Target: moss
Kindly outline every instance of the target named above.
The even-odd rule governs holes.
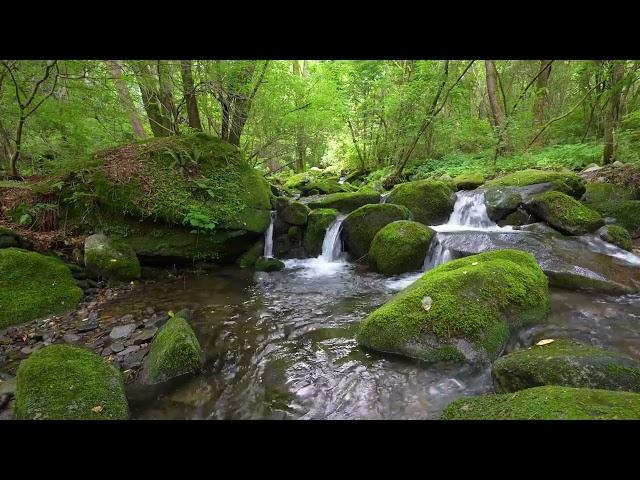
[[[595,182],[586,184],[586,190],[582,198],[582,201],[588,204],[615,201],[635,200],[637,199],[632,190],[611,183],[599,182]]]
[[[311,211],[308,217],[308,223],[304,234],[303,245],[308,255],[313,256],[318,256],[322,250],[322,246],[327,229],[336,219],[338,212],[334,209],[316,209]]]
[[[264,242],[262,239],[255,242],[253,246],[242,255],[238,258],[237,263],[241,268],[245,268],[252,267],[255,263],[258,258],[263,254],[264,250]]]
[[[613,353],[606,350],[585,345],[572,340],[557,339],[550,343],[542,345],[536,345],[500,358],[493,365],[493,377],[499,391],[509,392],[542,385],[555,385],[628,391],[640,391],[640,362]]]
[[[394,275],[419,270],[422,266],[431,241],[436,232],[422,224],[412,221],[400,220],[388,224],[377,232],[371,243],[369,254],[369,262],[375,271],[388,275]]]
[[[123,213],[138,219],[158,221],[171,225],[182,225],[193,227],[240,229],[261,233],[268,227],[271,193],[269,185],[260,173],[246,163],[238,149],[219,139],[203,134],[159,138],[102,152],[96,156],[104,160],[104,164],[92,171],[89,182],[89,191],[96,196],[100,207],[118,213]],[[121,168],[120,163],[126,164],[128,168]]]
[[[452,261],[430,271],[371,314],[361,323],[357,337],[360,344],[371,349],[425,359],[430,357],[434,348],[440,347],[444,344],[455,346],[469,360],[479,357],[493,359],[500,354],[509,331],[502,323],[512,328],[543,319],[549,311],[549,297],[547,279],[532,255],[518,250],[500,250],[483,253]],[[421,305],[425,297],[431,297],[431,307],[427,312]]]
[[[618,224],[626,228],[633,237],[640,235],[640,200],[630,200],[626,201],[616,201],[593,204],[589,205],[604,216],[614,218]]]
[[[613,244],[627,251],[632,251],[633,243],[630,233],[624,227],[617,225],[606,225],[596,232],[602,240]]]
[[[584,182],[581,177],[574,173],[537,170],[533,169],[528,169],[509,174],[484,183],[486,187],[497,186],[524,186],[545,183],[550,183],[556,186],[557,189],[575,198],[579,198],[584,194],[585,190]]]
[[[170,318],[157,334],[151,345],[144,369],[144,383],[155,383],[167,380],[174,377],[199,370],[203,363],[203,354],[197,338],[189,323],[183,318],[177,315]]]
[[[141,274],[141,270],[139,262],[135,252],[131,246],[121,239],[111,239],[102,234],[95,234],[88,237],[85,241],[84,261],[88,277],[97,279],[102,278],[110,280],[123,281],[128,281],[140,278]]]
[[[277,202],[277,210],[278,218],[287,223],[294,225],[305,225],[307,222],[307,217],[310,212],[310,208],[299,202],[286,200]]]
[[[311,191],[315,190],[317,195],[319,193],[326,194],[330,194],[334,193],[350,191],[349,187],[339,183],[335,180],[322,179],[318,179],[298,188],[303,192],[303,195],[312,195]]]
[[[380,199],[380,193],[366,187],[355,192],[347,192],[331,194],[317,201],[309,203],[309,207],[313,209],[328,208],[337,210],[343,213],[349,213],[362,206],[368,204],[377,204]]]
[[[446,420],[461,420],[465,419],[484,420],[594,420],[598,419],[609,420],[640,419],[640,394],[628,392],[620,392],[604,390],[555,386],[541,386],[516,392],[496,395],[488,395],[457,400],[451,403],[445,410],[441,419]]]
[[[454,187],[458,190],[473,190],[483,185],[485,180],[484,175],[480,172],[471,173],[463,174],[456,176],[453,180]]]
[[[557,191],[549,191],[541,194],[535,195],[524,204],[525,209],[531,213],[542,219],[548,224],[564,233],[571,235],[580,235],[593,232],[604,225],[604,221],[598,212],[587,207],[568,195]]]
[[[378,231],[386,225],[392,222],[409,218],[409,210],[404,206],[389,204],[373,204],[371,205],[365,205],[355,210],[346,217],[343,224],[343,233],[346,250],[357,259],[367,255],[371,242]]]
[[[16,419],[31,420],[37,419],[48,420],[95,420],[126,419],[130,416],[121,373],[114,365],[94,353],[82,348],[66,345],[51,345],[36,352],[20,363],[17,372],[15,413]]]
[[[0,248],[6,248],[15,247],[25,249],[31,249],[33,244],[15,232],[7,228],[0,226]]]
[[[288,238],[290,242],[297,245],[301,242],[303,233],[302,234],[302,229],[300,226],[294,225],[288,229],[287,234]]]
[[[428,225],[435,225],[445,223],[448,219],[453,209],[455,202],[455,196],[452,189],[442,181],[426,180],[405,183],[395,186],[387,198],[387,204],[393,204],[402,205],[408,208],[413,216],[412,220]]]
[[[314,180],[314,176],[306,172],[302,172],[304,173],[300,173],[292,175],[286,180],[284,184],[284,188],[288,190],[298,190],[304,185]]]
[[[499,221],[498,224],[500,226],[504,226],[508,225],[515,226],[519,226],[529,224],[533,222],[533,219],[530,214],[521,209],[517,209],[517,210],[507,215],[504,219]]]
[[[22,323],[51,314],[60,313],[74,308],[82,298],[83,292],[75,283],[68,267],[57,258],[14,248],[0,249],[0,310],[0,329],[16,324]]]
[[[255,270],[260,271],[269,272],[282,270],[285,266],[283,262],[275,258],[259,257],[255,263]]]

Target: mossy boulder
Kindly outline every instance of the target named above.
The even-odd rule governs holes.
[[[524,203],[524,208],[537,217],[542,219],[549,225],[566,234],[573,235],[580,235],[593,232],[605,224],[602,217],[598,212],[587,207],[570,196],[558,191],[549,191],[532,197]]]
[[[255,270],[258,271],[270,272],[282,270],[286,266],[283,262],[275,258],[269,258],[260,256],[255,263]]]
[[[542,386],[511,393],[489,395],[460,399],[453,402],[446,408],[441,417],[444,420],[607,420],[640,419],[640,394],[605,390],[556,386]]]
[[[499,392],[511,392],[537,386],[554,385],[640,392],[640,362],[603,349],[588,346],[572,340],[564,339],[556,339],[551,342],[533,346],[499,358],[494,362],[492,374]]]
[[[334,222],[338,214],[337,210],[333,209],[316,209],[311,211],[308,217],[308,223],[304,234],[303,245],[308,255],[315,257],[319,255],[322,251],[322,247],[327,228]]]
[[[100,209],[119,214],[124,214],[137,220],[146,220],[173,226],[183,226],[187,228],[205,228],[209,230],[242,230],[258,233],[264,232],[270,222],[271,188],[261,173],[248,164],[239,150],[227,142],[203,133],[156,138],[100,152],[95,156],[101,163],[90,170],[83,188],[97,197]]]
[[[10,248],[12,247],[30,250],[34,247],[31,242],[23,237],[17,233],[5,227],[0,226],[0,248]]]
[[[140,278],[141,273],[140,264],[135,252],[131,246],[121,239],[112,239],[103,234],[95,234],[85,238],[84,249],[84,261],[86,273],[89,278],[113,280],[118,281],[128,281]]]
[[[346,217],[343,224],[343,238],[346,249],[349,253],[357,259],[367,255],[371,242],[378,231],[386,225],[392,222],[409,218],[410,212],[406,207],[398,205],[388,204],[373,204],[371,205],[365,205],[355,210]]]
[[[369,263],[375,271],[387,275],[395,275],[419,270],[422,266],[430,244],[436,232],[430,228],[420,223],[406,220],[400,220],[391,223],[379,230],[373,238],[369,252]]]
[[[346,192],[331,194],[317,201],[309,202],[309,207],[313,209],[324,209],[326,208],[335,209],[343,213],[349,213],[358,208],[364,205],[371,204],[377,204],[380,199],[380,194],[374,190],[369,188],[364,188],[354,192]]]
[[[615,245],[627,251],[632,251],[633,243],[630,233],[622,226],[613,224],[615,225],[606,225],[600,228],[596,233],[598,237],[605,241]]]
[[[305,185],[315,180],[315,176],[307,172],[303,172],[296,174],[292,175],[286,180],[284,184],[284,188],[288,190],[300,190]]]
[[[293,225],[288,229],[287,234],[288,239],[292,244],[296,245],[299,245],[302,240],[303,232],[301,227],[296,225]]]
[[[478,172],[474,173],[468,173],[459,175],[453,178],[453,182],[457,190],[473,190],[479,187],[484,184],[485,180],[484,175]]]
[[[455,196],[453,190],[445,183],[441,181],[431,180],[421,180],[419,181],[403,183],[395,186],[387,198],[387,204],[403,205],[409,209],[413,216],[412,220],[428,225],[434,225],[446,223],[453,209],[455,202]]]
[[[261,240],[256,241],[254,245],[242,255],[237,260],[238,265],[242,268],[246,268],[254,266],[255,263],[259,257],[263,255],[264,249],[264,242],[261,238]]]
[[[310,209],[308,206],[296,201],[291,201],[287,199],[278,199],[277,206],[277,213],[279,219],[291,225],[304,225],[307,223],[307,219]]]
[[[485,187],[511,186],[518,187],[546,183],[551,183],[559,190],[575,198],[579,198],[585,193],[585,186],[581,177],[573,172],[560,172],[531,169],[527,169],[509,174],[489,181],[485,183]]]
[[[451,360],[485,363],[498,357],[502,351],[511,329],[542,320],[549,312],[549,295],[547,279],[532,255],[518,250],[500,250],[471,256],[449,262],[431,270],[370,315],[360,325],[356,340],[360,345],[377,351],[398,354],[426,361]]]
[[[0,329],[13,325],[22,323],[49,315],[63,312],[75,308],[83,296],[82,290],[77,287],[69,269],[62,261],[54,257],[42,255],[37,253],[15,248],[0,249],[0,313]]]
[[[484,199],[487,211],[487,214],[495,223],[503,219],[508,215],[516,211],[523,201],[523,199],[517,188],[509,187],[490,187],[484,189]]]
[[[199,370],[203,364],[204,356],[194,331],[186,319],[180,313],[170,318],[158,332],[152,343],[144,365],[142,379],[143,383],[150,384],[162,382],[172,378]]]
[[[640,200],[628,200],[626,201],[615,201],[591,204],[589,206],[596,210],[604,216],[614,218],[618,224],[622,226],[628,230],[632,237],[640,236]]]
[[[122,376],[119,369],[105,359],[86,349],[67,345],[58,344],[45,347],[32,354],[19,365],[16,378],[15,407],[15,418],[22,420],[125,420],[130,416]]]
[[[502,220],[498,221],[498,226],[520,226],[530,224],[536,221],[528,212],[521,208],[519,208],[505,216]]]
[[[349,187],[339,183],[338,181],[329,179],[318,179],[312,181],[305,185],[300,187],[299,188],[304,196],[316,194],[332,194],[334,193],[350,191]],[[315,190],[315,194],[311,192]]]
[[[594,204],[606,202],[616,201],[637,200],[637,197],[631,189],[628,189],[615,184],[603,182],[595,182],[586,184],[586,190],[581,199],[584,203],[590,204]]]

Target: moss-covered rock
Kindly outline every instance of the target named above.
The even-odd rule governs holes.
[[[597,212],[587,207],[568,195],[558,191],[549,191],[532,197],[524,203],[524,208],[534,215],[542,219],[548,224],[564,233],[571,235],[580,235],[596,231],[599,228],[604,225],[604,221],[601,215]]]
[[[140,278],[141,272],[139,261],[133,248],[124,241],[119,239],[111,239],[103,234],[95,234],[85,238],[84,251],[84,263],[88,278],[122,281],[128,281]]]
[[[486,187],[501,186],[513,186],[517,187],[545,183],[551,183],[555,185],[557,189],[575,198],[579,198],[584,194],[585,190],[584,182],[580,176],[572,172],[560,172],[529,169],[509,174],[484,183]]]
[[[358,208],[364,205],[371,204],[377,204],[380,199],[380,194],[374,190],[369,188],[364,188],[354,192],[347,192],[331,194],[317,201],[309,202],[309,207],[313,209],[335,209],[343,213],[349,213]]]
[[[64,263],[55,257],[42,255],[37,253],[15,248],[0,249],[0,318],[0,329],[16,324],[22,323],[48,315],[59,313],[75,308],[83,296],[82,290],[77,287],[69,269]]]
[[[300,202],[292,201],[284,199],[285,201],[278,199],[277,206],[277,210],[278,218],[291,225],[305,225],[307,222],[307,217],[310,212],[310,208]]]
[[[606,225],[600,228],[595,234],[605,241],[613,244],[627,251],[632,251],[633,243],[630,233],[622,226],[613,224],[615,225]]]
[[[359,344],[374,350],[403,355],[427,361],[435,361],[445,359],[481,362],[495,359],[502,351],[511,328],[538,321],[545,317],[549,309],[549,295],[546,277],[531,254],[515,250],[500,250],[483,253],[452,261],[431,270],[370,315],[361,323],[357,337]]]
[[[5,227],[0,226],[0,248],[10,248],[12,247],[30,250],[34,247],[31,242],[23,237],[17,233]]]
[[[473,190],[479,187],[484,184],[485,180],[484,175],[479,172],[468,173],[459,175],[453,178],[453,182],[457,190]]]
[[[554,385],[627,391],[640,391],[640,362],[603,349],[588,346],[572,340],[556,339],[551,342],[533,346],[499,358],[493,365],[493,378],[499,392],[511,392],[537,386]]]
[[[520,226],[530,224],[534,222],[535,220],[531,215],[524,210],[519,208],[513,212],[507,215],[501,220],[498,223],[499,226]]]
[[[165,381],[172,378],[199,370],[203,364],[204,356],[195,333],[185,318],[179,314],[170,318],[167,322],[158,332],[152,343],[144,365],[142,379],[143,383],[151,384]]]
[[[256,241],[253,246],[242,255],[237,260],[238,265],[242,268],[246,268],[254,266],[255,263],[259,257],[263,255],[264,249],[264,242],[261,238],[260,240]]]
[[[369,263],[375,271],[388,275],[393,275],[420,270],[424,262],[425,257],[435,231],[421,223],[404,220],[400,220],[391,223],[379,230],[373,238],[369,252]]]
[[[508,215],[516,211],[523,201],[523,199],[517,188],[510,187],[486,187],[484,190],[484,197],[488,215],[493,221],[497,222],[503,219]]]
[[[628,392],[621,392],[604,390],[555,386],[542,386],[511,393],[487,395],[457,400],[451,403],[444,411],[440,419],[447,420],[594,420],[600,419],[605,420],[640,419],[640,394]]]
[[[313,256],[318,256],[322,251],[322,246],[327,229],[336,219],[338,212],[334,209],[316,209],[311,211],[308,217],[308,223],[304,234],[303,245],[308,255]]]
[[[129,411],[123,381],[120,371],[105,359],[86,349],[67,345],[50,345],[32,354],[20,363],[17,372],[15,413],[16,419],[27,420],[91,420],[128,419]]]
[[[302,240],[303,232],[301,227],[296,225],[293,225],[288,229],[287,234],[288,239],[291,243],[295,245],[299,245]]]
[[[614,218],[618,224],[622,226],[628,230],[632,237],[640,236],[640,200],[629,200],[627,201],[615,201],[591,204],[589,206],[599,212],[604,216]]]
[[[296,174],[292,175],[286,180],[284,184],[284,188],[288,190],[300,190],[305,185],[315,180],[315,176],[307,172],[303,172]]]
[[[602,182],[595,182],[586,184],[586,190],[581,200],[585,203],[590,204],[616,201],[635,200],[638,198],[631,189],[628,189],[615,184]]]
[[[392,222],[409,218],[409,210],[404,206],[389,204],[373,204],[371,205],[365,205],[355,210],[346,217],[343,224],[343,237],[346,249],[353,256],[358,259],[364,256],[368,253],[371,242],[378,231],[386,225]]]
[[[330,194],[334,193],[350,191],[349,187],[339,183],[338,181],[329,179],[318,179],[312,181],[307,184],[300,187],[299,188],[304,196],[316,194]],[[315,193],[311,193],[314,191],[315,189]]]
[[[269,258],[260,256],[255,263],[255,270],[260,271],[269,272],[282,270],[286,266],[283,262],[275,258]]]
[[[435,225],[445,223],[448,219],[453,209],[455,202],[455,196],[453,190],[442,181],[428,180],[421,180],[419,181],[403,183],[395,186],[387,198],[387,204],[393,204],[402,205],[408,208],[411,212],[413,216],[412,220],[428,225]]]

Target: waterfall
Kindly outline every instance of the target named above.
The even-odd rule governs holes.
[[[347,177],[348,176],[344,175],[340,177],[338,181],[339,184],[344,184],[346,180]]]
[[[380,201],[379,203],[381,204],[385,204],[387,199],[391,192],[386,192],[381,194]]]
[[[273,258],[273,237],[274,225],[276,217],[277,211],[270,211],[270,223],[267,230],[265,231],[264,246],[264,251],[263,256],[267,258]]]
[[[334,262],[340,259],[342,252],[342,244],[340,236],[343,220],[347,217],[344,215],[338,215],[332,224],[328,227],[323,241],[322,252],[319,258],[327,262]]]
[[[453,211],[447,224],[451,225],[468,226],[478,228],[486,228],[495,227],[496,225],[488,216],[484,198],[484,191],[460,191],[456,193],[456,200]]]
[[[432,269],[453,259],[451,251],[447,248],[442,245],[437,234],[432,241],[425,259],[423,267],[423,271],[427,271]]]

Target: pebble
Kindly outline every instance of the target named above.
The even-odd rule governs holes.
[[[147,349],[140,349],[125,357],[122,361],[122,367],[125,369],[129,369],[141,366],[143,359],[147,352]]]
[[[80,336],[76,334],[70,333],[66,333],[68,334],[63,335],[63,339],[65,343],[75,343],[79,341],[80,340]]]
[[[20,351],[21,353],[25,355],[29,355],[34,352],[40,349],[42,346],[41,344],[37,344],[31,347],[23,347]]]
[[[109,336],[113,340],[118,340],[123,339],[128,337],[135,331],[136,327],[136,323],[129,323],[131,324],[117,326],[112,329]]]
[[[136,345],[132,345],[119,352],[117,355],[121,358],[125,357],[125,356],[137,351],[141,348],[140,347]]]
[[[133,344],[138,345],[144,343],[146,343],[154,337],[158,330],[156,327],[146,328],[139,333],[133,337]]]
[[[125,348],[123,344],[120,342],[115,342],[110,346],[110,350],[114,353],[122,352],[121,351]]]
[[[98,326],[98,322],[97,318],[91,318],[91,315],[88,319],[81,321],[81,324],[75,329],[79,332],[85,332],[89,331],[94,330],[99,327]]]
[[[119,322],[124,323],[131,322],[135,319],[134,318],[132,314],[126,314],[119,319]]]
[[[153,307],[146,307],[144,311],[145,315],[151,316],[154,315],[155,311]]]

